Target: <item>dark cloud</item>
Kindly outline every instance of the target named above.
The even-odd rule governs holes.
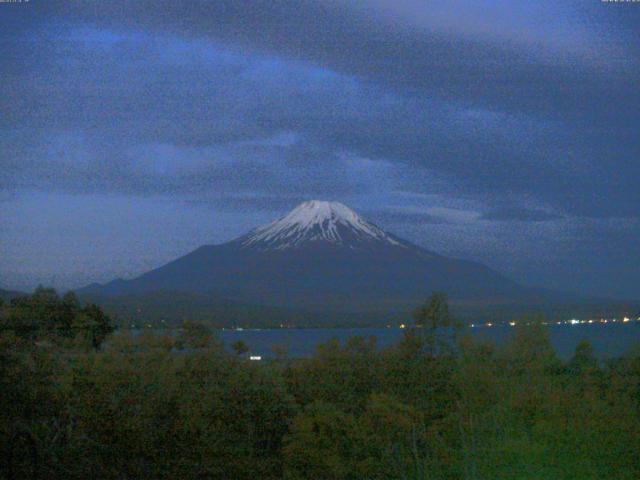
[[[164,1],[109,2],[55,0],[0,6],[0,79],[7,94],[0,98],[0,177],[1,201],[9,203],[22,192],[51,192],[76,196],[105,194],[148,198],[159,195],[187,205],[233,212],[280,212],[309,197],[341,199],[364,207],[375,221],[401,227],[412,225],[460,235],[461,223],[492,223],[505,230],[528,224],[540,229],[552,223],[619,220],[634,224],[640,199],[639,179],[640,61],[640,10],[631,5],[610,5],[600,2],[423,2],[415,0],[345,2],[283,1]],[[431,208],[464,203],[462,221],[435,214]]]
[[[457,18],[456,7],[426,7],[415,2],[383,3],[267,2],[249,6],[240,2],[190,2],[189,7],[175,2],[55,2],[34,5],[31,29],[14,27],[8,65],[15,95],[2,97],[3,125],[7,130],[26,124],[33,139],[49,144],[54,132],[81,132],[108,158],[101,162],[106,170],[83,184],[97,188],[111,179],[124,185],[132,145],[160,144],[199,148],[216,146],[219,157],[235,155],[233,144],[293,132],[304,136],[304,142],[282,149],[283,155],[316,161],[317,151],[324,151],[324,162],[348,154],[404,164],[446,180],[453,195],[475,195],[489,203],[495,196],[520,194],[580,216],[630,216],[640,200],[632,179],[638,177],[640,146],[635,130],[640,94],[634,87],[640,70],[631,22],[619,21],[620,13],[570,4],[565,11],[549,3],[539,8],[508,7],[503,15],[496,6],[489,9],[506,28],[503,36],[483,34]],[[185,174],[165,184],[152,176],[148,182],[135,181],[143,189],[176,190],[210,184],[209,177],[200,182]],[[257,150],[245,153],[229,181],[252,179],[263,155]],[[589,30],[558,16],[571,13],[591,20]],[[16,156],[14,163],[29,166],[33,159]],[[528,36],[516,32],[519,25],[529,26]],[[538,18],[549,20],[549,28],[534,24]],[[23,8],[21,21],[28,25]],[[468,4],[469,16],[476,7]],[[8,145],[15,152],[22,146]],[[54,181],[59,175],[45,174]]]
[[[224,44],[322,65],[333,70],[394,86],[403,92],[427,92],[431,95],[477,105],[491,105],[500,110],[544,112],[554,116],[560,111],[564,117],[583,118],[591,113],[620,115],[622,111],[635,116],[633,107],[618,102],[614,112],[609,101],[638,97],[629,78],[638,63],[637,30],[630,19],[622,22],[620,17],[638,17],[634,12],[614,15],[606,5],[590,8],[568,2],[565,8],[554,2],[542,2],[539,6],[521,7],[500,2],[482,9],[473,3],[452,2],[449,7],[409,1],[391,2],[323,2],[286,0],[277,2],[191,1],[188,6],[174,1],[143,0],[123,6],[115,2],[89,3],[85,2],[53,1],[42,7],[50,15],[68,22],[89,23],[116,30],[141,30],[192,38],[208,38]],[[501,24],[492,25],[481,14],[501,14]],[[492,32],[482,32],[482,26],[497,29]],[[501,36],[498,27],[507,27]]]
[[[443,217],[423,212],[390,211],[388,210],[365,210],[363,213],[369,218],[380,225],[385,225],[389,228],[394,225],[403,224],[409,224],[414,226],[435,225],[444,224],[448,223],[447,219]]]
[[[553,220],[557,220],[563,218],[561,215],[540,210],[531,210],[523,208],[517,208],[511,207],[509,208],[495,209],[482,214],[480,219],[494,221],[513,221],[536,222],[541,222]]]
[[[227,195],[218,196],[214,195],[206,196],[199,196],[195,200],[187,201],[188,205],[202,206],[221,211],[235,212],[244,211],[249,211],[266,212],[272,214],[274,218],[289,210],[294,206],[309,200],[308,196],[288,195],[268,195],[264,194],[250,195]]]

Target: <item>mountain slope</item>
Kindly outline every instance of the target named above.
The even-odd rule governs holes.
[[[434,291],[446,291],[455,307],[494,311],[509,310],[518,305],[539,305],[558,300],[559,295],[523,287],[485,266],[474,262],[448,258],[418,247],[383,230],[337,202],[310,201],[300,205],[284,217],[225,244],[203,246],[184,256],[131,280],[117,280],[105,285],[95,284],[79,291],[80,295],[107,297],[146,295],[156,292],[177,292],[202,295],[234,302],[317,312],[378,315],[394,313],[407,313]]]
[[[285,217],[226,244],[204,246],[172,262],[132,280],[119,280],[103,286],[94,285],[82,291],[111,295],[148,293],[157,290],[208,293],[215,293],[221,297],[270,305],[350,310],[377,308],[384,304],[405,303],[408,297],[413,304],[434,290],[445,290],[454,298],[474,299],[499,298],[511,295],[518,286],[490,269],[474,262],[446,258],[418,247],[385,232],[343,205],[336,203],[312,201],[300,205]]]
[[[360,217],[352,210],[338,202],[309,201],[301,204],[284,217],[265,226],[256,229],[236,241],[245,247],[250,247],[262,250],[281,250],[299,247],[318,242],[344,246],[354,249],[376,244],[381,245],[399,246],[403,243],[378,227]]]

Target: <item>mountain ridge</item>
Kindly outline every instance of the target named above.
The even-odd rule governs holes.
[[[343,313],[345,317],[367,313],[375,316],[400,315],[407,318],[412,310],[435,290],[449,294],[453,308],[457,305],[493,311],[505,311],[521,305],[543,306],[577,298],[523,286],[482,264],[467,260],[449,258],[415,245],[383,230],[340,203],[312,200],[299,205],[286,215],[233,240],[219,245],[204,245],[181,257],[130,280],[115,280],[103,285],[94,284],[78,291],[82,296],[119,297],[151,294],[158,291],[187,293],[267,308],[281,308],[335,315]]]

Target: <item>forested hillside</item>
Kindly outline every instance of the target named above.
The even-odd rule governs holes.
[[[60,313],[51,312],[73,299],[55,299],[45,290],[25,304],[13,303],[0,309],[3,327],[0,340],[0,442],[4,464],[0,478],[84,479],[195,478],[226,479],[509,479],[525,478],[564,479],[637,479],[640,475],[640,398],[637,387],[640,380],[640,352],[603,364],[595,360],[589,344],[581,344],[569,362],[559,362],[542,325],[516,327],[510,341],[499,348],[465,339],[440,338],[429,325],[448,319],[443,303],[431,302],[415,313],[424,328],[408,331],[402,343],[380,352],[374,339],[357,338],[344,345],[329,341],[310,359],[289,359],[283,351],[273,362],[251,362],[239,347],[238,354],[227,353],[207,328],[189,322],[177,337],[119,332],[101,345],[85,326],[101,316],[77,309],[78,330],[51,328],[13,330],[18,313],[30,310],[32,318],[47,312],[50,327],[59,326]],[[36,312],[46,299],[50,308]]]

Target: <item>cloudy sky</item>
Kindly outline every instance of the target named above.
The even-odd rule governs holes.
[[[113,0],[25,0],[21,3],[0,3],[0,286],[26,289],[43,282],[62,289],[138,274],[203,244],[223,242],[285,213],[303,199],[340,200],[383,227],[418,244],[447,255],[478,260],[526,284],[629,298],[640,297],[640,3],[606,3],[599,0],[562,1],[292,0],[215,1]]]

